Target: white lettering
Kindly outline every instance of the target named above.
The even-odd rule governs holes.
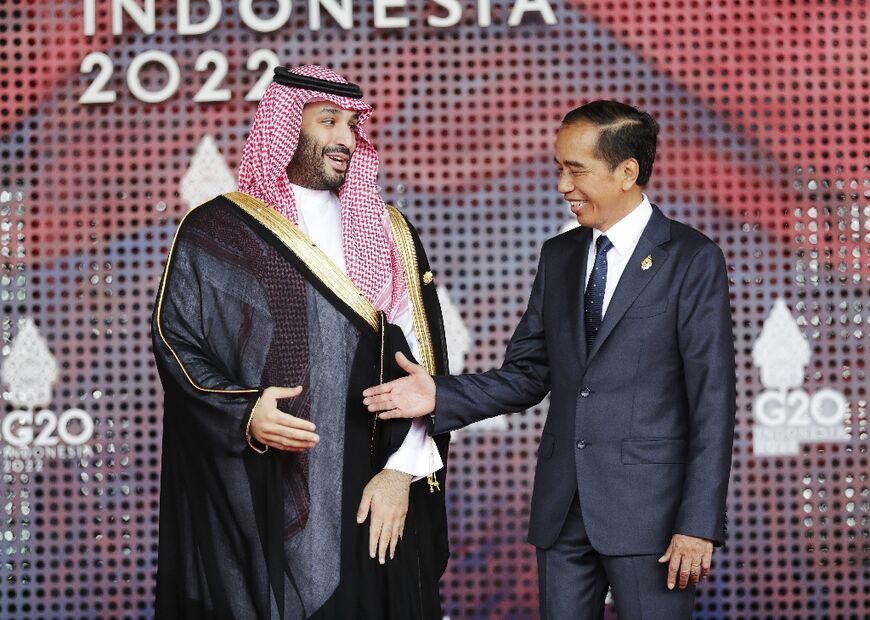
[[[350,30],[353,24],[352,7],[353,9],[352,0],[311,0],[309,4],[309,26],[311,30],[316,31],[321,28],[321,6],[338,23],[340,27],[346,30]]]
[[[478,0],[478,25],[481,27],[488,27],[492,24],[491,13],[491,9],[490,0]]]
[[[130,16],[142,32],[146,34],[154,34],[156,23],[155,0],[145,0],[144,8],[140,7],[134,0],[112,0],[112,12],[113,34],[118,35],[123,34],[123,21],[124,13]]]
[[[520,24],[525,13],[533,11],[539,12],[544,22],[549,25],[557,24],[557,20],[553,11],[547,0],[517,0],[512,9],[508,21],[508,26],[516,26]]]
[[[191,22],[190,5],[190,0],[178,0],[177,5],[178,26],[177,30],[179,35],[196,35],[205,33],[210,31],[218,24],[221,14],[221,0],[207,0],[208,4],[208,14],[205,20],[195,24]]]
[[[93,36],[96,30],[95,17],[96,12],[95,7],[95,0],[84,0],[83,12],[84,28],[84,34],[87,36]]]
[[[25,448],[33,441],[34,435],[32,426],[34,419],[34,411],[16,410],[7,414],[2,423],[2,438],[8,443],[14,446]],[[17,433],[12,430],[17,423]]]
[[[274,16],[268,19],[262,19],[256,15],[253,9],[253,0],[239,0],[239,13],[242,20],[248,27],[256,31],[265,33],[275,31],[282,27],[288,21],[292,14],[292,9],[291,0],[276,0],[278,7],[277,11]]]
[[[440,28],[444,28],[456,25],[460,20],[462,16],[462,7],[458,0],[434,0],[438,5],[447,10],[447,15],[442,17],[431,15],[427,16],[427,22],[429,26]]]
[[[403,8],[406,6],[406,0],[374,0],[374,24],[375,28],[407,28],[410,24],[408,16],[392,16],[388,15],[388,9]]]
[[[156,103],[164,101],[171,97],[177,90],[180,84],[180,69],[174,58],[164,51],[158,50],[148,50],[135,57],[128,68],[127,75],[127,84],[131,92],[137,99],[149,103]],[[158,91],[150,91],[145,89],[140,80],[139,73],[144,65],[150,62],[155,62],[163,66],[168,75],[167,83]]]

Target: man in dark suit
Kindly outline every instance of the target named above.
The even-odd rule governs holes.
[[[404,358],[398,360],[410,376],[364,391],[366,405],[385,419],[433,414],[434,435],[447,432],[488,417],[533,406],[550,393],[550,408],[539,446],[528,538],[537,548],[542,618],[601,618],[607,587],[611,586],[620,618],[691,618],[695,584],[709,573],[713,546],[722,545],[735,413],[735,366],[726,264],[720,248],[702,234],[663,215],[641,191],[651,176],[659,125],[648,115],[620,102],[595,101],[568,113],[555,140],[558,187],[582,226],[545,242],[527,309],[509,343],[503,367],[481,374],[434,378]]]

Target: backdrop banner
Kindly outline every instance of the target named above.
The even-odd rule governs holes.
[[[870,326],[870,88],[868,81],[868,10],[863,2],[705,2],[671,0],[8,0],[0,4],[0,331],[0,494],[0,618],[151,618],[157,549],[162,397],[150,350],[149,322],[155,290],[175,227],[191,206],[234,188],[241,151],[254,111],[276,65],[326,64],[360,85],[376,109],[368,131],[380,152],[382,193],[419,227],[444,302],[454,371],[483,371],[501,363],[507,340],[524,310],[540,247],[572,219],[556,186],[553,146],[562,114],[592,99],[616,98],[648,111],[662,123],[659,155],[647,193],[667,214],[695,226],[720,244],[728,258],[738,365],[738,416],[728,508],[728,546],[715,553],[712,577],[699,588],[696,618],[870,618],[870,459],[868,455],[868,342]],[[455,433],[447,490],[453,556],[442,582],[445,615],[451,618],[537,618],[535,550],[524,542],[536,448],[547,410],[547,404]]]

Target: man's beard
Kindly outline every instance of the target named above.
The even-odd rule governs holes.
[[[347,173],[329,169],[325,160],[325,156],[330,153],[342,153],[351,158],[351,153],[347,148],[339,146],[325,147],[320,143],[300,131],[297,148],[291,161],[287,168],[288,179],[294,184],[311,189],[335,191],[343,185]],[[349,169],[350,159],[347,164]]]

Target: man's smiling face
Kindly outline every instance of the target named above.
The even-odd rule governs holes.
[[[555,160],[558,173],[558,191],[562,193],[571,211],[582,226],[605,231],[623,217],[637,204],[625,204],[625,187],[634,184],[622,165],[612,170],[609,164],[596,153],[600,129],[590,123],[576,123],[561,127],[557,136]]]
[[[296,151],[287,169],[288,179],[294,184],[313,189],[335,191],[344,183],[351,159],[356,147],[356,132],[359,116],[357,112],[341,108],[332,102],[319,101],[307,104],[303,110],[300,134]]]

